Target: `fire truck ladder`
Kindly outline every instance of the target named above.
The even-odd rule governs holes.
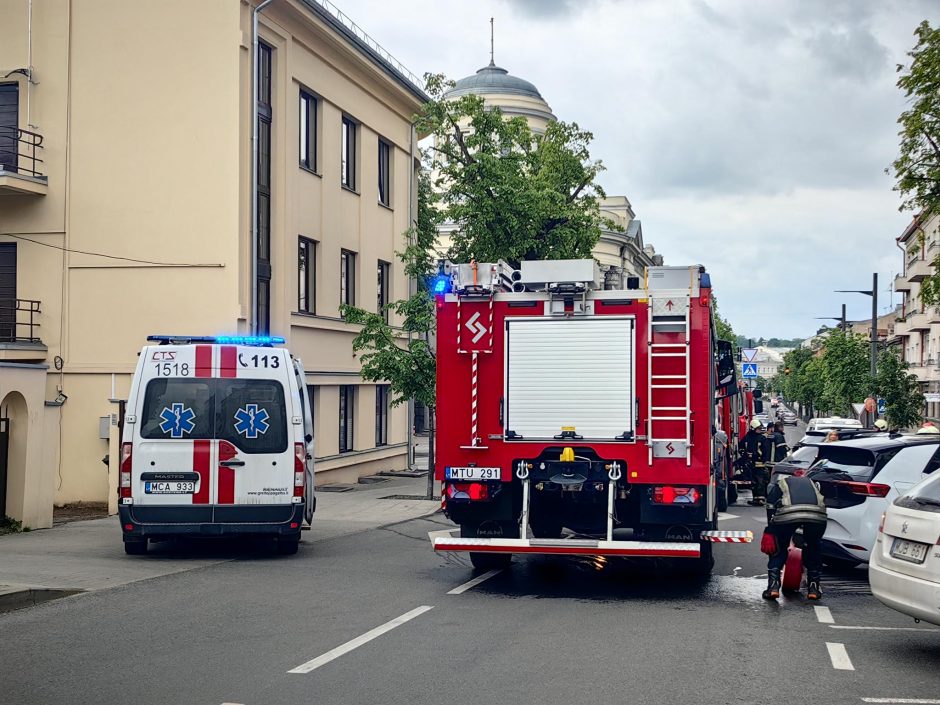
[[[667,277],[658,281],[652,275],[647,282],[650,327],[647,346],[649,355],[647,397],[649,405],[647,436],[650,464],[656,458],[676,458],[684,456],[688,467],[691,463],[691,444],[690,333],[690,302],[698,287],[693,268],[650,268],[657,270],[666,270]],[[674,288],[679,274],[686,276],[687,288]],[[676,405],[677,398],[682,398],[682,406]],[[656,340],[667,336],[666,343]],[[683,429],[681,435],[676,432],[679,426]],[[666,285],[670,288],[659,288],[657,284]]]

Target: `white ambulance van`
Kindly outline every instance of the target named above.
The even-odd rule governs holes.
[[[119,513],[126,553],[144,554],[149,540],[186,536],[275,536],[279,553],[296,554],[303,521],[311,522],[315,508],[312,417],[302,364],[281,346],[285,340],[271,337],[219,337],[151,336],[140,354],[124,416],[119,484]]]

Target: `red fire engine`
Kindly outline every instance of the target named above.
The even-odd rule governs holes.
[[[732,356],[717,354],[709,275],[700,267],[650,267],[642,285],[635,279],[623,290],[602,290],[597,265],[591,260],[525,261],[517,271],[502,263],[445,264],[445,276],[437,282],[437,441],[436,478],[442,482],[442,502],[447,516],[460,526],[460,537],[434,539],[435,551],[468,551],[476,568],[507,566],[513,553],[670,557],[689,558],[702,572],[711,570],[713,542],[750,542],[752,532],[717,530],[718,493],[726,494],[727,475],[716,460],[714,433],[718,422],[722,389],[737,393]]]

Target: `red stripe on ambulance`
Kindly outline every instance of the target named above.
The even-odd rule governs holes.
[[[210,464],[211,440],[194,440],[193,459],[193,471],[199,475],[198,491],[193,495],[192,504],[208,504],[210,491],[209,487],[210,483]]]
[[[195,377],[212,377],[212,369],[213,349],[211,345],[197,345],[195,353]]]
[[[222,346],[221,349],[220,377],[227,378],[233,378],[237,377],[238,359],[237,347],[233,346]]]
[[[218,473],[218,504],[235,504],[235,469],[221,464],[223,461],[227,461],[236,457],[237,453],[236,447],[231,443],[222,439],[219,443],[218,460],[219,460]]]

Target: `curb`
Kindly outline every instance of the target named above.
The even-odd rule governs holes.
[[[53,600],[84,592],[80,589],[63,589],[28,587],[0,587],[0,614],[32,606]]]

